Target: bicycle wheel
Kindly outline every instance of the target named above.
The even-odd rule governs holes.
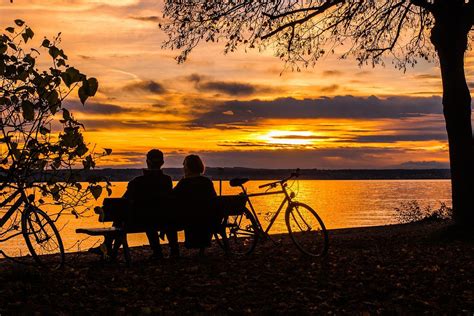
[[[288,231],[292,240],[298,249],[305,254],[310,256],[317,257],[323,256],[327,254],[328,246],[328,235],[326,229],[322,220],[312,208],[302,203],[296,202],[291,205],[287,210],[285,215],[285,219]]]
[[[28,248],[35,261],[40,265],[47,268],[56,269],[63,266],[65,258],[64,249],[60,234],[54,223],[47,214],[38,208],[34,207],[29,207],[22,213],[22,232]]]
[[[222,233],[214,235],[219,245],[228,253],[239,255],[245,255],[249,254],[254,250],[258,240],[258,227],[255,219],[251,212],[246,209],[241,215],[230,215],[225,217],[223,221]]]

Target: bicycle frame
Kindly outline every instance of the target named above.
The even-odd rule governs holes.
[[[0,204],[0,208],[2,208],[7,205],[12,201],[20,194],[21,194],[20,198],[13,204],[5,214],[4,216],[0,218],[0,229],[6,223],[13,214],[24,202],[24,193],[20,190],[16,190],[15,192],[2,202]]]
[[[10,195],[10,196],[0,203],[0,209],[6,206],[10,203],[19,195],[19,197],[8,210],[3,217],[0,218],[0,228],[2,228],[5,224],[18,209],[20,209],[21,205],[26,204],[28,208],[30,205],[23,189],[21,188],[16,188],[14,193]],[[21,235],[21,231],[11,235],[3,239],[0,239],[0,242],[4,242],[17,236]],[[5,253],[2,254],[5,256]],[[36,232],[35,235],[36,238]]]
[[[258,227],[260,231],[267,235],[277,218],[280,213],[283,209],[286,203],[288,204],[287,208],[291,206],[293,202],[292,199],[293,198],[288,192],[286,188],[287,186],[286,182],[278,184],[281,186],[281,190],[277,191],[257,193],[248,194],[244,186],[240,185],[244,195],[249,205],[251,211],[257,223]],[[276,195],[278,194],[284,194],[283,200],[275,213],[271,218],[268,226],[264,230],[255,210],[252,203],[250,199],[252,197],[272,195]]]

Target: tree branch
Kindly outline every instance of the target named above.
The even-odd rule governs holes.
[[[426,0],[410,0],[411,4],[415,5],[416,6],[421,7],[429,11],[430,12],[432,12],[433,8],[433,4],[429,2]]]
[[[345,2],[345,0],[337,0],[333,1],[329,1],[322,5],[318,7],[313,7],[310,11],[316,11],[300,19],[294,20],[288,23],[282,25],[270,32],[265,35],[261,36],[262,41],[263,40],[267,39],[284,30],[291,27],[295,27],[296,25],[305,23],[314,17],[323,13],[329,9],[338,5]],[[297,11],[304,12],[303,8],[298,10],[294,10],[292,14],[292,11],[288,12],[288,15],[293,14]]]

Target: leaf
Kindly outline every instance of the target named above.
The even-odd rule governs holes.
[[[63,119],[67,121],[71,120],[71,116],[69,111],[66,109],[62,109],[63,113]]]
[[[102,207],[97,206],[95,207],[94,208],[94,212],[95,214],[99,214],[99,215],[103,213],[103,211]]]
[[[60,75],[66,85],[69,87],[74,83],[78,82],[82,80],[83,80],[84,75],[79,72],[78,70],[73,67],[71,67],[66,70],[66,71],[61,73],[61,75]]]
[[[5,29],[7,32],[14,33],[14,28],[12,27],[8,27]]]
[[[29,28],[26,28],[25,32],[30,39],[32,39],[34,37],[34,33],[32,29],[28,27]]]
[[[76,154],[80,157],[81,157],[87,153],[88,151],[88,149],[86,145],[85,144],[81,144],[79,145],[78,145],[75,151]]]
[[[8,45],[8,46],[15,51],[19,51],[18,50],[17,46],[13,43],[10,42],[6,44]],[[7,69],[8,72],[12,74],[14,73],[16,68],[15,67],[14,65],[10,65]],[[11,60],[13,57],[12,55]]]
[[[60,50],[55,46],[51,46],[48,51],[50,56],[54,58],[52,59],[56,59],[59,55],[60,54]]]
[[[99,185],[94,185],[89,187],[89,191],[90,191],[92,195],[96,200],[101,196],[102,192],[102,187]]]
[[[32,28],[26,28],[25,32],[24,32],[21,34],[23,39],[26,44],[30,38],[31,39],[32,39],[34,35],[34,32],[30,29]]]
[[[104,148],[105,154],[106,155],[111,155],[112,153],[112,149],[108,148]]]
[[[18,19],[14,20],[14,21],[16,25],[21,27],[22,26],[23,26],[25,22],[24,21],[20,19]]]
[[[47,128],[43,126],[41,126],[39,130],[40,134],[45,135],[50,133],[51,131]]]
[[[56,109],[60,104],[59,95],[57,91],[56,90],[52,90],[47,97],[47,100],[51,111],[51,108],[55,108]]]
[[[45,38],[42,43],[41,46],[48,48],[50,47],[51,43],[48,39]]]
[[[76,219],[80,218],[79,217],[79,213],[75,210],[73,210],[72,209],[71,214],[75,216]]]
[[[98,83],[97,79],[92,77],[87,80],[88,85],[87,86],[87,90],[88,96],[94,96],[96,93],[98,89]]]
[[[22,106],[22,112],[24,119],[28,121],[32,121],[34,118],[34,104],[31,102],[27,100],[24,100],[22,103],[21,108]]]
[[[81,86],[78,90],[78,95],[82,104],[84,105],[89,96],[88,95],[86,89],[85,90],[84,86]]]
[[[63,66],[67,66],[66,65],[65,59],[62,59],[62,58],[57,61],[57,66],[59,67]]]

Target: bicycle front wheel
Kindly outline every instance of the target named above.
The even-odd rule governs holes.
[[[238,255],[249,255],[254,249],[258,240],[258,227],[255,218],[249,210],[245,209],[242,214],[226,216],[223,221],[222,233],[214,235],[220,246],[223,247],[226,252]]]
[[[305,204],[297,202],[295,202],[286,210],[285,219],[288,231],[293,242],[300,251],[309,256],[316,257],[320,257],[326,255],[328,250],[328,235],[324,223],[318,215],[312,208]]]
[[[43,267],[54,269],[62,267],[65,259],[64,248],[60,234],[54,223],[48,215],[43,211],[36,207],[29,207],[22,213],[22,233],[26,242],[26,244],[32,256],[37,263]]]

